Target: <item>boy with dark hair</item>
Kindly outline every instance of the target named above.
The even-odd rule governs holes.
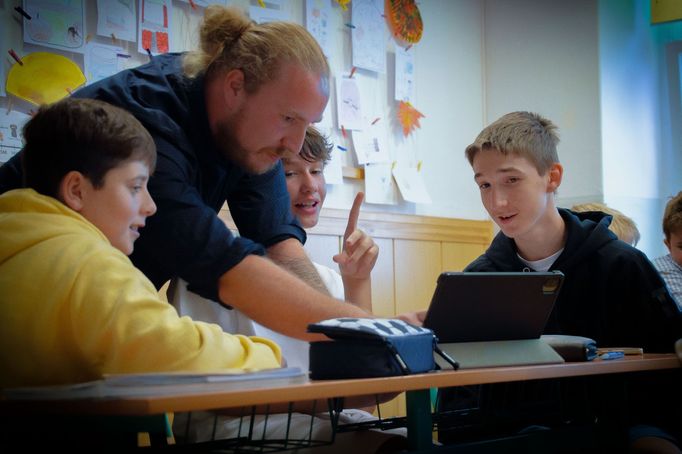
[[[208,371],[232,368],[275,368],[281,364],[279,346],[265,339],[225,334],[218,326],[179,317],[175,310],[159,298],[154,286],[128,259],[147,217],[154,214],[156,207],[147,190],[147,182],[156,160],[155,145],[146,129],[128,112],[100,101],[68,98],[55,104],[42,107],[23,129],[26,144],[21,156],[27,188],[12,190],[0,196],[0,229],[3,233],[0,249],[0,366],[0,388],[82,382],[100,378],[103,374],[183,370]]]
[[[669,290],[675,299],[679,307],[682,308],[682,192],[679,192],[676,196],[672,197],[667,204],[664,213],[662,225],[664,236],[664,243],[669,250],[669,254],[659,257],[653,261],[654,265],[657,269],[665,281]]]
[[[513,112],[502,117],[484,129],[464,153],[473,168],[483,204],[501,231],[486,252],[465,268],[467,272],[560,271],[565,275],[564,283],[544,333],[585,336],[594,339],[599,347],[643,347],[646,352],[672,352],[676,341],[682,334],[680,315],[656,270],[642,252],[619,240],[608,228],[612,216],[599,212],[575,213],[555,206],[555,193],[562,181],[563,169],[558,159],[557,146],[559,141],[556,125],[535,113]],[[595,398],[595,407],[604,426],[613,423],[620,428],[653,422],[669,422],[663,409],[654,414],[641,407],[629,414],[627,422],[614,408],[602,408]],[[656,404],[645,400],[639,386],[628,394],[633,406]],[[649,426],[641,426],[635,437],[659,436],[673,440],[663,432]],[[517,419],[518,424],[534,424],[532,420]]]

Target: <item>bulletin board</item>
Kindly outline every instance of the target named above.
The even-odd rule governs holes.
[[[421,172],[425,157],[418,152],[415,140],[423,123],[429,121],[429,115],[418,103],[415,67],[421,39],[428,30],[422,20],[418,2],[411,0],[242,0],[143,0],[14,0],[0,4],[1,36],[5,57],[0,68],[0,106],[8,115],[0,115],[0,163],[6,161],[21,148],[20,129],[39,104],[57,101],[83,86],[144,63],[158,54],[192,49],[197,40],[196,32],[206,6],[213,4],[236,6],[244,10],[255,22],[281,20],[297,22],[309,30],[329,58],[332,74],[330,99],[322,120],[317,126],[333,144],[332,158],[324,172],[330,192],[342,194],[348,186],[365,191],[367,203],[393,207],[399,211],[406,205],[430,205],[431,197]]]

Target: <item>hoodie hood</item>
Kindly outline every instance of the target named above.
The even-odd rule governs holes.
[[[600,212],[585,212],[577,213],[559,207],[559,213],[564,221],[567,229],[567,239],[562,253],[550,269],[559,269],[566,271],[579,266],[596,251],[608,243],[618,240],[616,235],[608,229],[613,216]],[[516,246],[514,240],[499,232],[486,252],[467,267],[467,271],[507,270],[524,271],[530,271],[526,265],[518,258]]]

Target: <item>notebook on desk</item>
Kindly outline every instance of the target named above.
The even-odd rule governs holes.
[[[459,363],[461,368],[556,363],[564,362],[555,351],[540,339],[562,285],[564,276],[559,272],[444,272],[440,276],[423,325],[433,330],[439,340],[439,346]]]

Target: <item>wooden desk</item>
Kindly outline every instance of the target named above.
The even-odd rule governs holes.
[[[434,388],[567,377],[674,369],[681,367],[681,362],[675,354],[646,354],[642,356],[630,356],[615,360],[595,360],[591,362],[544,365],[473,369],[454,371],[444,371],[406,376],[363,379],[316,381],[267,388],[257,387],[241,387],[235,390],[227,383],[223,389],[211,384],[211,389],[205,392],[193,385],[190,392],[177,392],[177,385],[173,394],[109,399],[97,399],[62,401],[0,401],[0,412],[5,413],[128,415],[134,416],[157,415],[167,412],[181,412],[299,401],[407,391],[408,432],[412,449],[422,449],[431,445],[431,419],[429,389]]]

